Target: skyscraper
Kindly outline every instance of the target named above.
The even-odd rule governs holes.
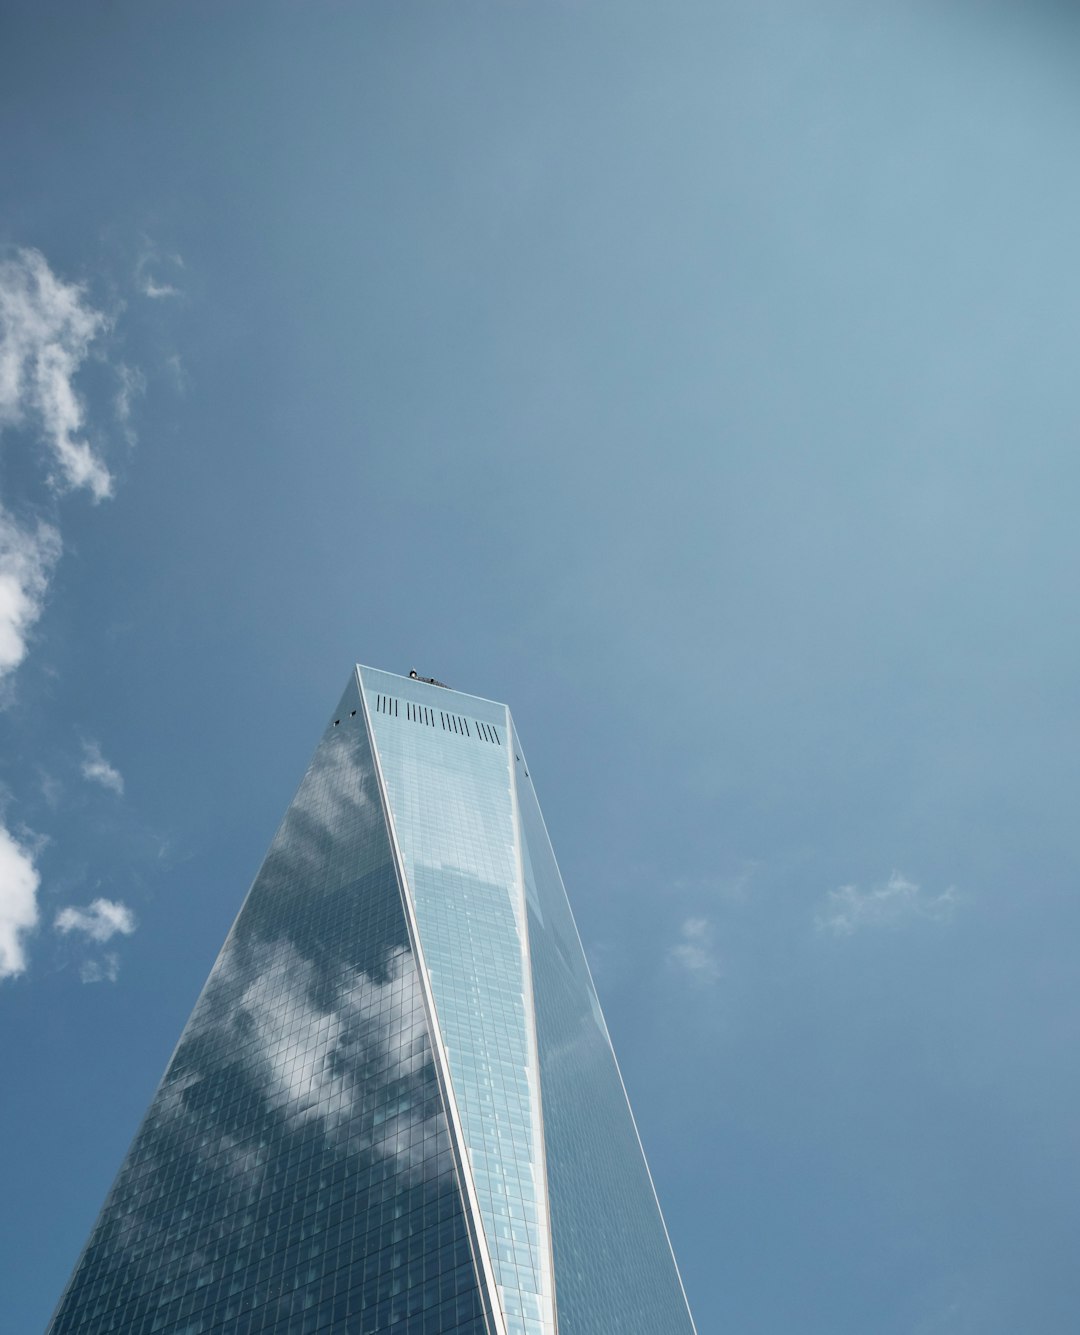
[[[506,707],[420,679],[356,668],[219,955],[55,1313],[49,1335],[207,1335],[377,1335],[690,1335],[694,1328],[608,1036],[513,721]]]

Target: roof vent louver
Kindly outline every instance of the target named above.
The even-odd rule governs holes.
[[[443,731],[450,732],[461,737],[478,740],[501,746],[502,742],[497,728],[491,724],[444,711],[437,711],[426,705],[406,700],[404,717],[409,721],[433,728],[437,726],[437,717]],[[398,698],[377,693],[375,703],[375,712],[392,717],[401,717]]]

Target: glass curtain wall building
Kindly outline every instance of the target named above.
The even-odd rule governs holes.
[[[513,721],[506,706],[420,680],[358,667],[353,674],[220,953],[53,1317],[49,1335],[232,1335],[692,1335],[694,1328],[611,1045]]]

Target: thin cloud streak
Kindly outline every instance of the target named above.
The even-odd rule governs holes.
[[[100,960],[89,960],[84,962],[80,969],[80,979],[85,984],[91,984],[105,981],[115,983],[119,975],[119,956],[114,952],[109,952]]]
[[[130,425],[135,400],[145,393],[146,379],[141,370],[120,362],[115,369],[119,384],[114,400],[114,412],[117,420],[124,429],[127,440],[130,446],[136,444],[136,436]]]
[[[925,893],[920,885],[895,869],[886,882],[863,891],[855,884],[844,885],[828,893],[816,919],[818,930],[847,938],[864,929],[894,928],[913,920],[945,922],[952,918],[958,902],[956,887],[950,887],[937,896]]]

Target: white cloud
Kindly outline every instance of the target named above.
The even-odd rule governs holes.
[[[134,914],[126,905],[99,897],[84,909],[71,906],[60,909],[53,924],[57,930],[65,934],[75,931],[84,933],[91,939],[98,942],[105,942],[118,933],[128,935],[134,932],[136,924]]]
[[[88,740],[84,745],[84,757],[81,768],[83,778],[98,784],[121,796],[124,790],[124,780],[119,771],[103,757],[99,744]]]
[[[682,924],[680,930],[681,940],[668,949],[668,961],[700,982],[711,982],[719,978],[721,971],[714,947],[712,926],[708,919],[701,917],[688,917]]]
[[[816,920],[819,930],[828,931],[838,936],[852,936],[856,931],[868,928],[894,927],[914,919],[946,921],[952,917],[958,901],[956,887],[950,887],[937,896],[924,893],[920,885],[910,880],[898,871],[894,871],[886,882],[862,892],[857,885],[845,885],[829,892]]]
[[[0,262],[0,428],[34,419],[39,425],[59,467],[59,482],[70,489],[87,488],[96,501],[111,496],[113,483],[107,468],[82,436],[84,421],[82,404],[72,382],[92,342],[109,324],[105,316],[88,305],[83,286],[64,283],[54,275],[43,255],[32,249],[19,249],[8,259]]]
[[[157,284],[151,277],[146,277],[143,282],[142,289],[143,294],[149,298],[156,299],[179,296],[179,289],[168,283]]]
[[[103,981],[116,982],[119,974],[119,956],[114,952],[109,952],[100,960],[86,960],[80,968],[80,977],[82,982],[89,984]]]
[[[60,534],[51,526],[41,522],[33,529],[22,526],[0,505],[0,681],[16,668],[26,655],[28,634],[40,616],[51,570],[61,551]]]
[[[34,864],[32,850],[20,843],[4,826],[0,825],[0,978],[18,975],[26,969],[24,938],[36,925],[39,917],[37,899],[40,877]]]

